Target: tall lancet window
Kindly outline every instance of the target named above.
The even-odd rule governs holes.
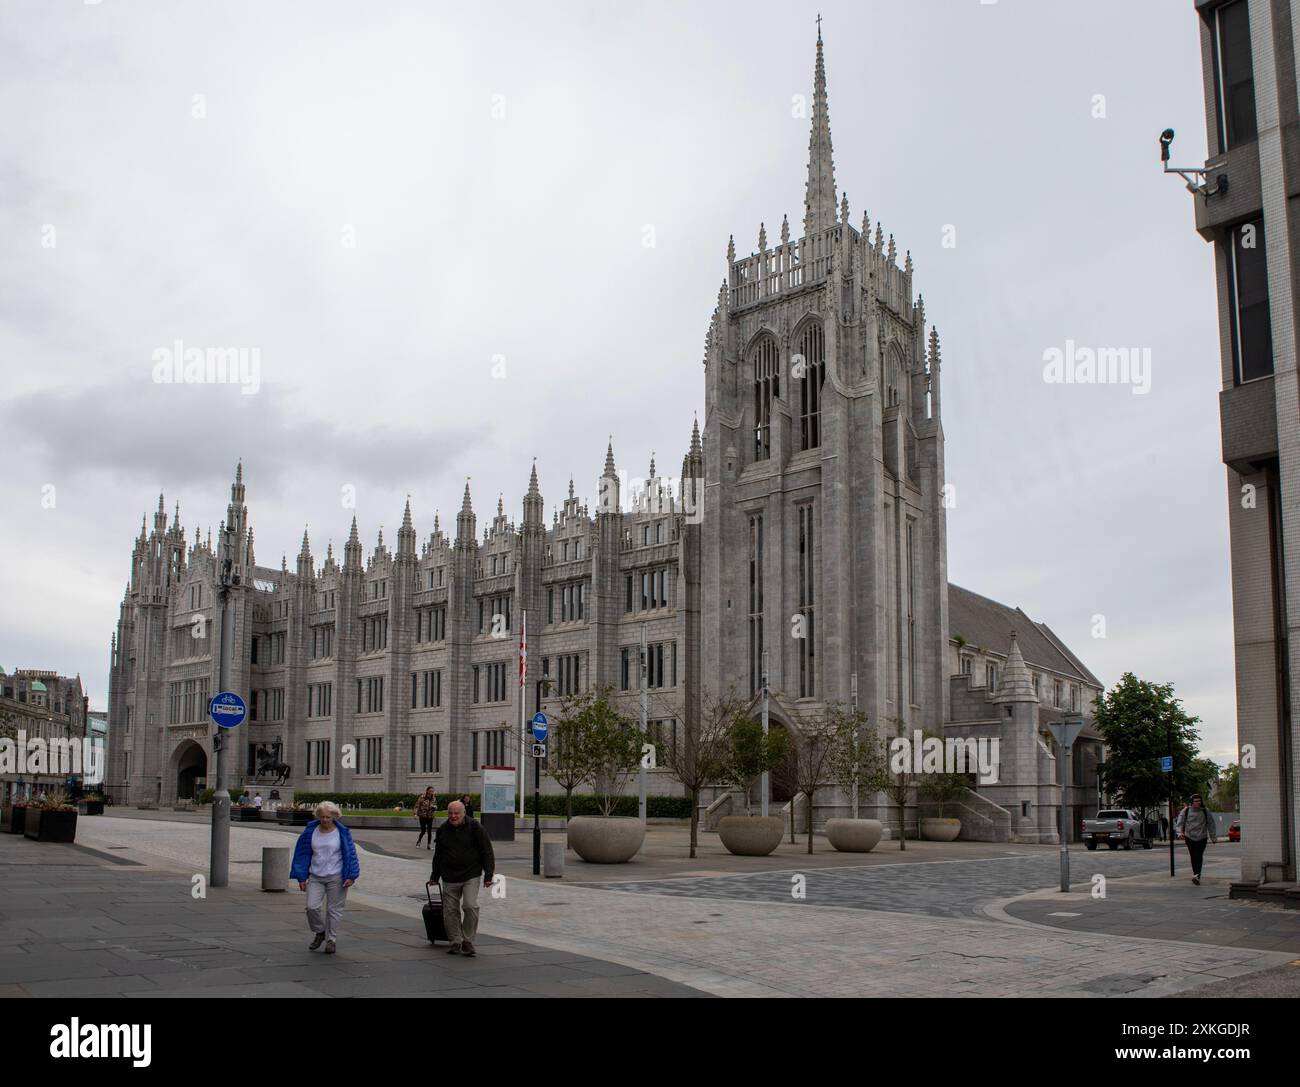
[[[772,405],[775,398],[779,397],[779,380],[778,349],[775,339],[765,335],[754,347],[750,355],[753,367],[754,405],[755,460],[765,460],[771,456],[771,435]]]
[[[805,450],[819,448],[821,433],[820,424],[822,387],[825,379],[825,353],[824,330],[818,322],[810,322],[805,328],[800,340],[799,353],[800,357],[792,368],[792,377],[800,380],[801,421],[801,448]]]
[[[798,506],[798,613],[801,619],[798,642],[799,651],[800,697],[813,697],[815,693],[815,560],[814,537],[814,508],[810,503]]]
[[[763,569],[763,518],[760,514],[749,517],[749,653],[751,694],[761,689],[762,681],[764,644],[763,621],[764,602]]]

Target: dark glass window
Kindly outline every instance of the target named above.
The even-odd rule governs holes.
[[[1233,0],[1214,9],[1212,24],[1215,54],[1215,85],[1219,143],[1224,151],[1256,139],[1257,135],[1249,20],[1246,0]]]
[[[1273,374],[1273,359],[1263,219],[1259,218],[1232,228],[1230,256],[1231,330],[1235,380],[1237,384]]]

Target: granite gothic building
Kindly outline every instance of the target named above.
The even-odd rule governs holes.
[[[252,774],[262,762],[282,764],[293,788],[349,791],[478,790],[482,765],[516,765],[520,714],[517,653],[521,618],[528,616],[529,681],[522,694],[527,715],[572,691],[608,686],[637,714],[644,680],[650,733],[660,746],[682,742],[686,724],[719,695],[758,698],[766,668],[773,726],[794,730],[832,703],[857,704],[877,727],[1000,737],[1015,775],[972,799],[963,816],[973,837],[1053,841],[1059,787],[1043,722],[1069,711],[1086,713],[1101,685],[1050,632],[1021,613],[959,590],[962,630],[948,614],[940,343],[913,288],[913,269],[878,223],[851,224],[848,201],[836,188],[822,41],[818,39],[802,231],[795,237],[787,218],[772,241],[760,226],[757,252],[738,257],[733,242],[704,347],[704,416],[685,444],[680,476],[627,479],[608,445],[593,510],[569,493],[548,525],[535,465],[517,525],[501,504],[481,535],[467,484],[453,532],[417,536],[408,502],[394,551],[380,541],[365,554],[354,523],[340,562],[330,550],[319,564],[305,533],[295,565],[257,566],[240,466],[224,522],[233,538],[235,649],[230,682],[251,704],[235,769]],[[134,801],[189,795],[207,778],[211,748],[205,710],[217,676],[216,554],[210,542],[188,541],[160,500],[151,533],[142,524],[113,649],[111,710],[115,739],[110,775]],[[1095,749],[1091,783],[1084,763],[1075,768],[1079,806],[1096,802]],[[817,817],[833,813],[844,798],[833,788],[817,796]],[[668,771],[655,770],[651,793],[681,792]],[[775,800],[789,800],[789,782],[776,774]]]

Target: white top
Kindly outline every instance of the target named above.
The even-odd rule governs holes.
[[[263,798],[259,795],[254,798],[254,806],[260,810],[263,806]]]
[[[320,827],[316,827],[312,837],[312,860],[310,866],[310,874],[322,878],[328,878],[340,875],[342,870],[341,836],[336,828],[329,833],[323,833]]]

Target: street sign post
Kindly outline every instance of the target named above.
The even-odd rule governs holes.
[[[1056,722],[1049,723],[1049,728],[1062,753],[1060,824],[1060,891],[1068,893],[1070,886],[1068,841],[1070,830],[1068,811],[1068,791],[1070,786],[1072,749],[1075,741],[1082,730],[1084,723],[1082,719],[1067,719]]]
[[[209,709],[209,714],[214,723],[220,728],[227,729],[237,727],[246,719],[247,709],[244,701],[238,694],[228,691],[223,691],[215,696],[211,701]]]
[[[535,741],[532,746],[534,769],[534,817],[533,840],[533,875],[540,875],[541,867],[540,792],[540,769],[541,761],[546,755],[546,740],[549,733],[549,723],[545,714],[539,710],[532,719],[531,730]]]

